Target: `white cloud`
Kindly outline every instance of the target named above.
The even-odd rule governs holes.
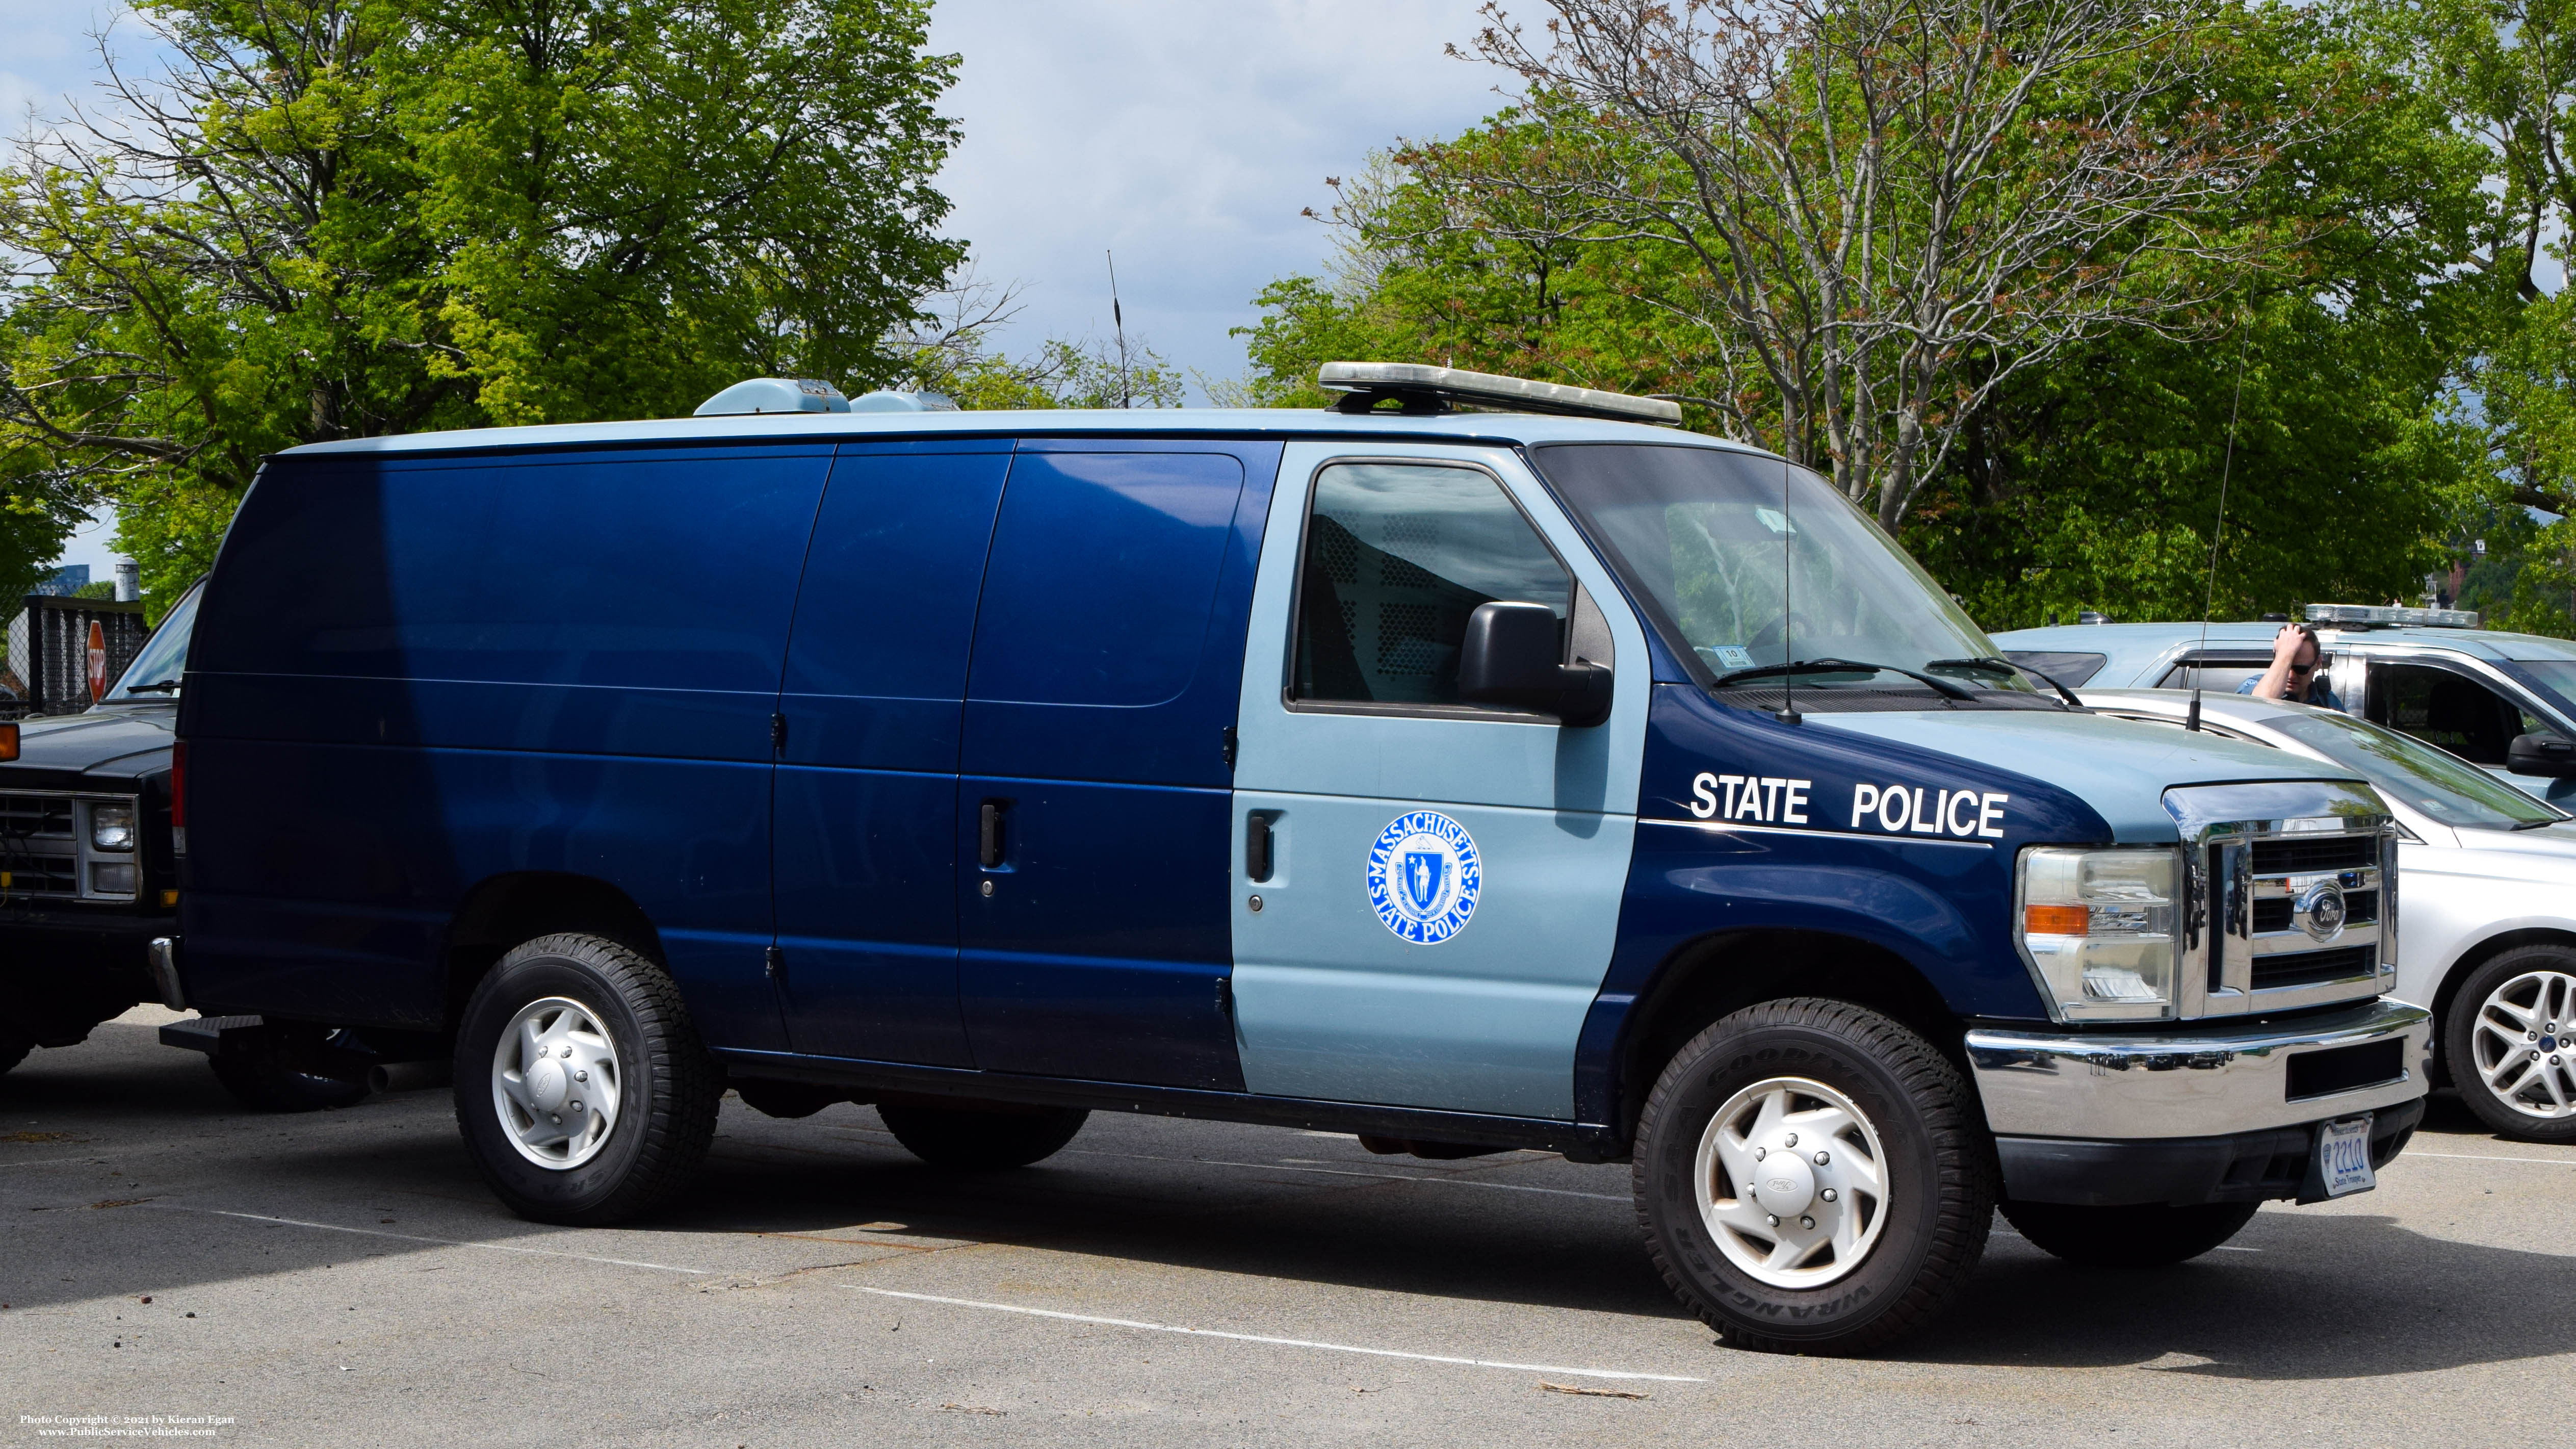
[[[1125,317],[1173,361],[1222,377],[1241,371],[1244,354],[1226,329],[1254,321],[1253,295],[1277,276],[1320,269],[1330,239],[1299,210],[1330,203],[1324,177],[1353,173],[1373,148],[1455,132],[1499,107],[1500,71],[1445,56],[1444,43],[1469,41],[1478,24],[1474,0],[1155,0],[943,0],[934,15],[933,48],[963,54],[962,76],[943,109],[963,122],[966,138],[940,179],[956,206],[946,230],[971,242],[986,279],[1025,284],[1027,307],[1009,342],[1024,349],[1043,336],[1109,332],[1106,250],[1116,250]]]

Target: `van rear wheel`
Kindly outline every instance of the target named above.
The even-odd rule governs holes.
[[[1932,1320],[1974,1270],[1990,1230],[1997,1174],[1966,1082],[1926,1039],[1886,1016],[1849,1003],[1789,998],[1755,1005],[1716,1022],[1680,1049],[1662,1071],[1640,1117],[1632,1174],[1637,1211],[1654,1261],[1677,1296],[1732,1346],[1771,1352],[1854,1353],[1882,1345]]]
[[[693,1180],[711,1142],[722,1088],[718,1070],[702,1046],[676,985],[663,968],[627,946],[586,934],[557,934],[534,939],[511,950],[479,984],[464,1013],[455,1058],[455,1111],[470,1156],[489,1186],[515,1213],[542,1222],[601,1226],[641,1216],[666,1201]]]
[[[951,1102],[880,1101],[877,1108],[889,1132],[911,1153],[931,1165],[960,1170],[995,1170],[1029,1166],[1061,1150],[1078,1134],[1090,1115],[1086,1109],[1032,1106],[993,1102],[960,1100]]]

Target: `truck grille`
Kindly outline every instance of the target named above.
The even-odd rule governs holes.
[[[2378,949],[2375,944],[2291,954],[2255,957],[2251,979],[2254,990],[2325,983],[2370,975],[2375,969]]]
[[[0,841],[21,839],[33,836],[47,836],[69,839],[73,831],[72,801],[67,797],[0,793]]]
[[[2364,834],[2305,838],[2297,837],[2261,839],[2251,843],[2253,872],[2258,876],[2298,873],[2323,873],[2375,868],[2379,864],[2377,836]]]
[[[2293,928],[2294,902],[2286,897],[2269,897],[2256,900],[2252,913],[2253,930],[2258,934],[2285,931]],[[2376,923],[2378,917],[2378,890],[2348,890],[2345,895],[2348,924]]]
[[[2394,825],[2382,800],[2364,784],[2329,781],[2265,781],[2168,789],[2164,804],[2181,830],[2188,876],[2180,950],[2185,974],[2175,1007],[2184,1018],[2260,1013],[2367,999],[2383,989],[2393,968],[2396,881],[2382,876],[2393,853]]]

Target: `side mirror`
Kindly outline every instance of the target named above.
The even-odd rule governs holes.
[[[2508,770],[2514,774],[2561,778],[2576,776],[2576,742],[2553,733],[2537,732],[2521,735],[2513,740],[2508,753]]]
[[[1607,720],[1612,706],[1612,670],[1597,665],[1563,665],[1558,619],[1548,607],[1535,603],[1489,602],[1475,609],[1468,620],[1462,645],[1459,672],[1460,698],[1471,702],[1513,705],[1556,714],[1567,726],[1588,727]]]

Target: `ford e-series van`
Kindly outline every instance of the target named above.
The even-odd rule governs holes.
[[[1976,1267],[1996,1207],[2043,1249],[2086,1262],[2170,1263],[2216,1246],[2268,1199],[2317,1201],[2370,1187],[2421,1116],[2426,1013],[2381,999],[2395,965],[2395,832],[2371,788],[2333,763],[2094,714],[2019,672],[1892,542],[1821,478],[1763,452],[1678,431],[1670,404],[1430,368],[1335,363],[1336,410],[963,414],[768,380],[731,389],[690,420],[419,435],[303,447],[271,459],[241,507],[204,593],[183,696],[173,834],[187,852],[177,960],[199,1047],[311,1053],[310,1066],[451,1056],[463,1136],[494,1192],[530,1218],[600,1224],[648,1211],[698,1169],[725,1089],[778,1116],[864,1101],[928,1161],[990,1168],[1037,1161],[1101,1108],[1335,1129],[1433,1157],[1537,1147],[1583,1162],[1630,1160],[1650,1251],[1687,1305],[1740,1345],[1855,1350],[1922,1324]],[[2301,931],[2255,933],[2262,906],[2287,899]]]

